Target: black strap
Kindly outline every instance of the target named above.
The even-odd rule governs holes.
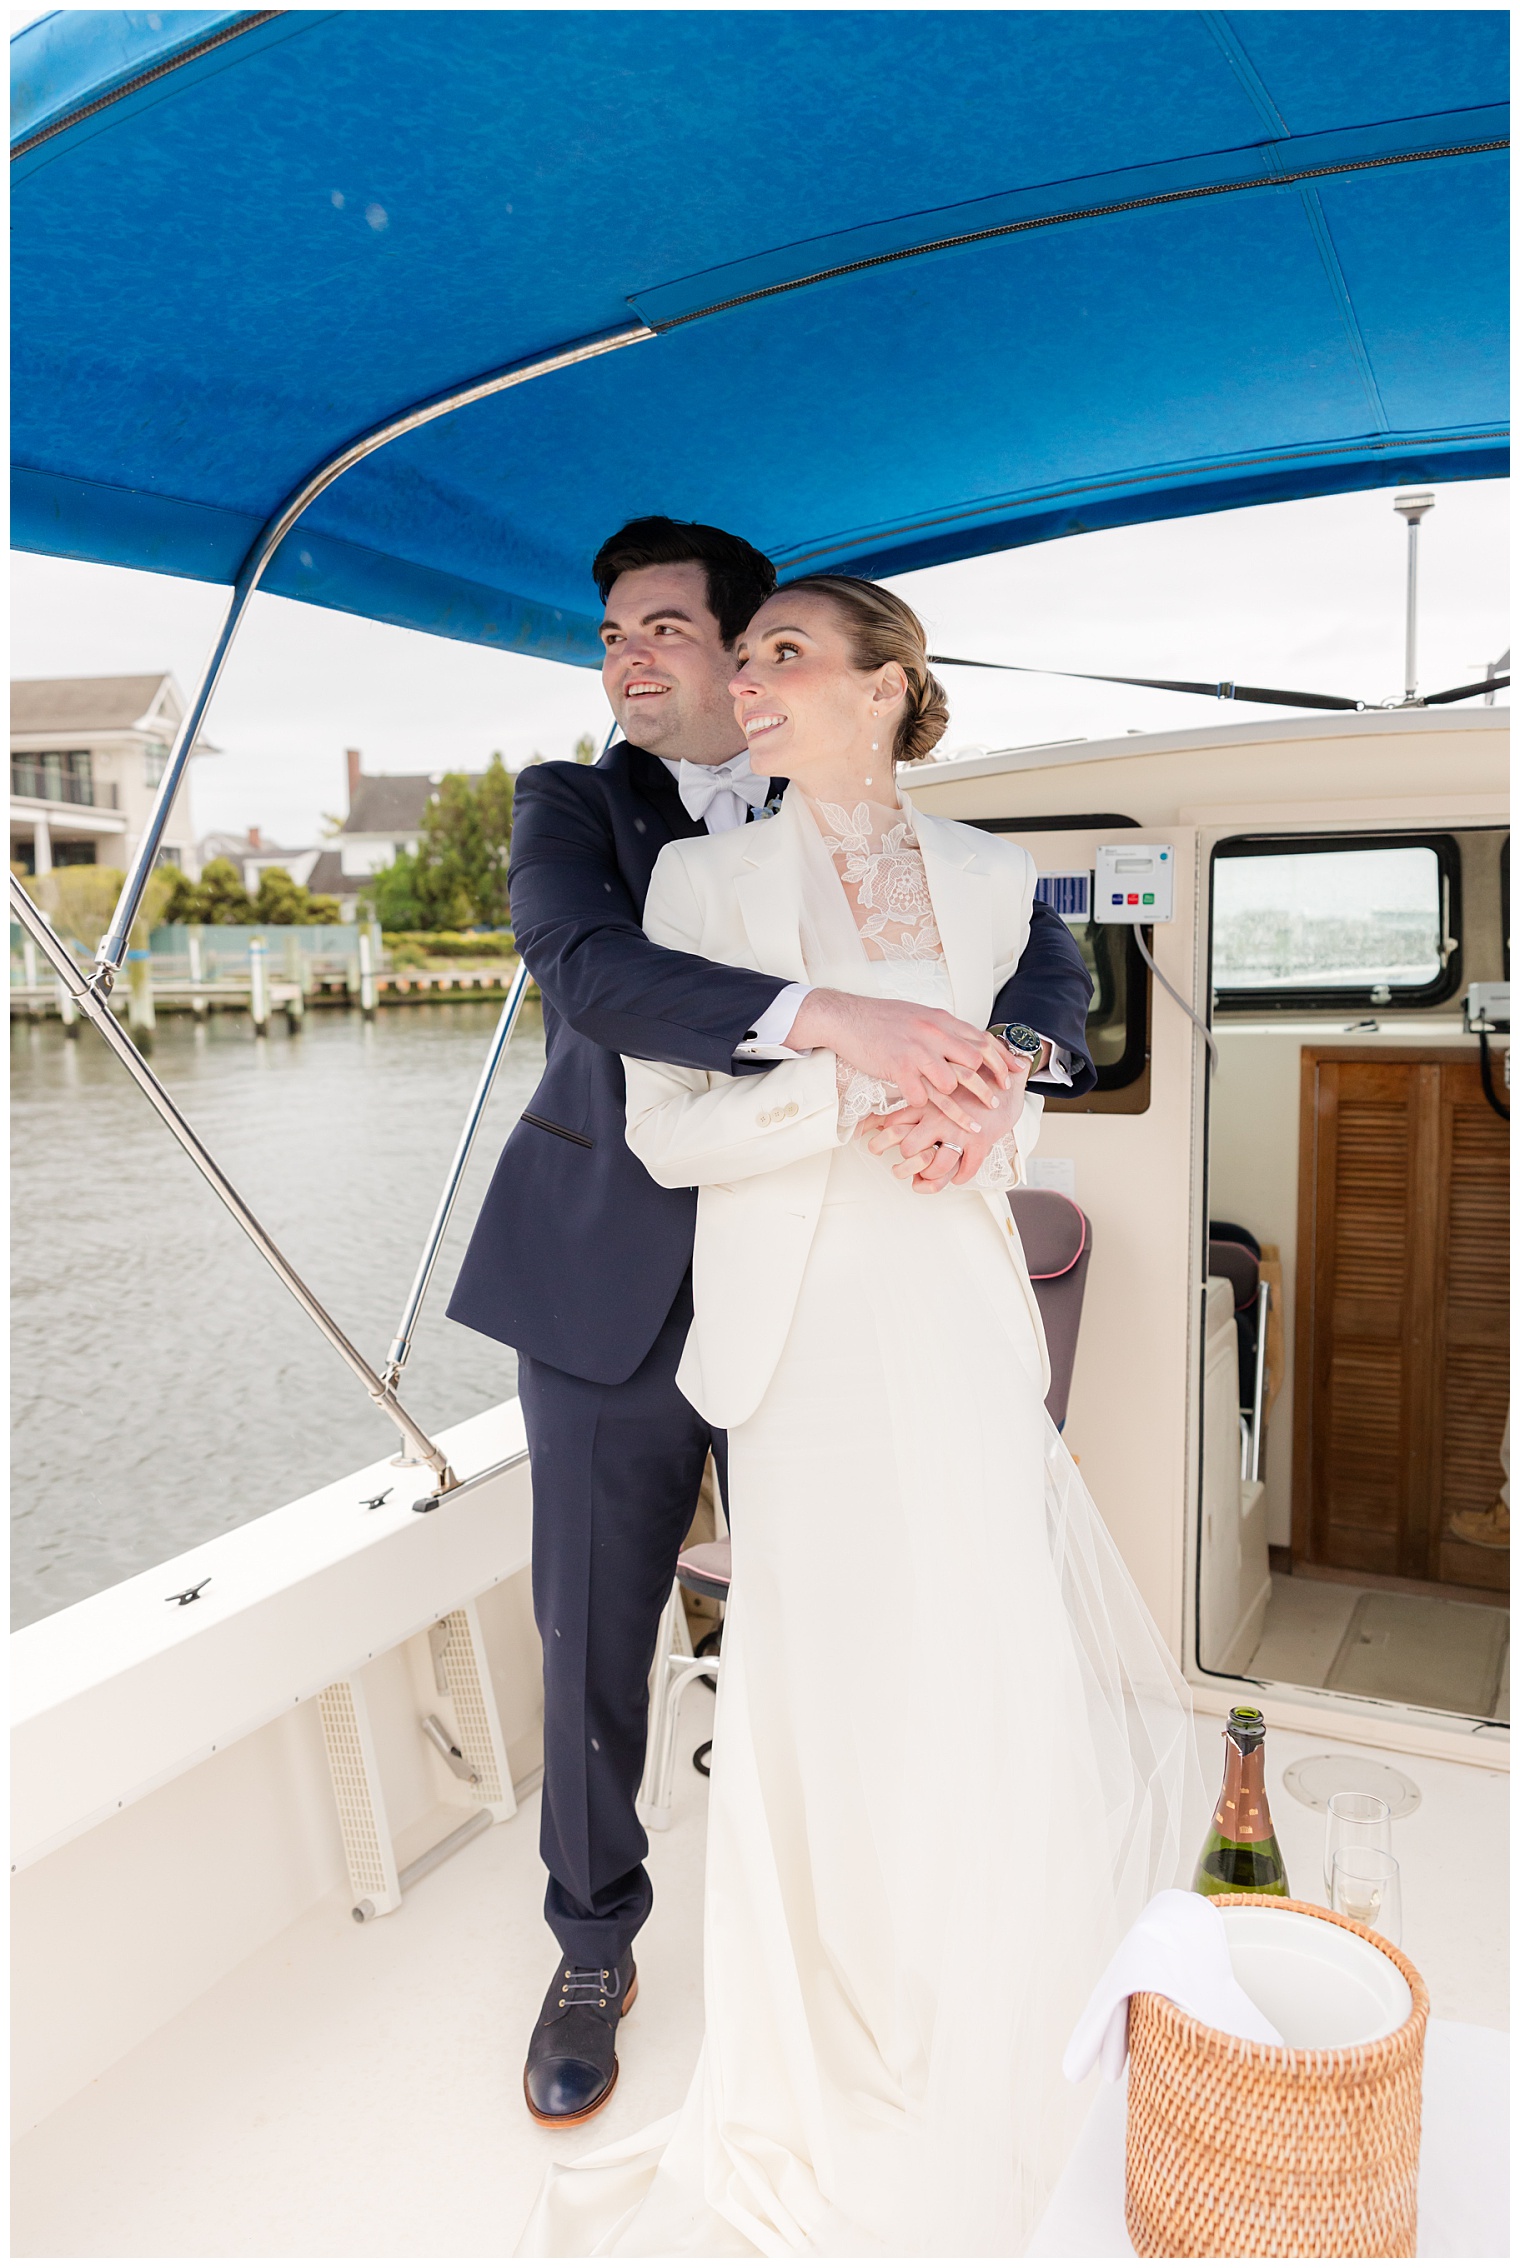
[[[1328,710],[1362,712],[1379,706],[1351,698],[1318,693],[1258,687],[1227,681],[1177,681],[1081,672],[934,655],[926,656],[933,666],[970,667],[1026,674],[1054,675],[1089,682],[1097,682],[1263,704]],[[1510,685],[1507,673],[1424,697],[1422,706],[1442,705]]]

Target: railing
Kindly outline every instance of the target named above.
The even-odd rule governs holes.
[[[64,770],[58,763],[42,759],[11,759],[11,796],[98,809],[118,809],[118,793],[115,783],[95,785],[88,770],[81,772]]]

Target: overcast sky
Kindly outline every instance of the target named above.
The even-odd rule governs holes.
[[[1405,535],[1389,489],[1070,538],[903,577],[894,585],[922,612],[937,650],[1007,661],[1170,678],[1230,679],[1384,700],[1402,693]],[[514,768],[534,753],[567,758],[581,733],[604,737],[610,720],[595,673],[437,639],[260,594],[233,651],[206,728],[221,753],[195,767],[196,834],[261,826],[266,838],[294,848],[317,840],[323,816],[345,809],[343,749],[358,746],[368,772],[480,769],[498,747]],[[13,553],[13,677],[173,672],[184,691],[193,683],[227,600],[223,588]],[[1420,684],[1427,691],[1477,678],[1507,644],[1507,482],[1443,486],[1421,532]],[[947,750],[1252,719],[1282,712],[1057,679],[953,670]]]

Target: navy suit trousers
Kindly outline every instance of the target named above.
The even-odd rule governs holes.
[[[709,1448],[726,1485],[726,1437],[709,1426],[676,1389],[675,1374],[693,1311],[689,1274],[649,1352],[631,1378],[612,1385],[585,1380],[524,1354],[519,1360],[519,1390],[531,1456],[533,1487],[533,1595],[544,1660],[546,1748],[540,1847],[549,1875],[544,1912],[569,1962],[609,1967],[621,1958],[650,1911],[653,1890],[645,1866],[648,1842],[635,1810],[647,1732],[647,1685],[660,1617],[674,1581],[676,1560],[695,1511]]]

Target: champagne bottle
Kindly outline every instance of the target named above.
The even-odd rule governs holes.
[[[1265,1721],[1259,1709],[1244,1705],[1231,1711],[1224,1734],[1226,1755],[1223,1785],[1210,1830],[1201,1849],[1193,1889],[1207,1896],[1246,1892],[1287,1897],[1290,1893],[1282,1854],[1272,1823],[1264,1782]]]

